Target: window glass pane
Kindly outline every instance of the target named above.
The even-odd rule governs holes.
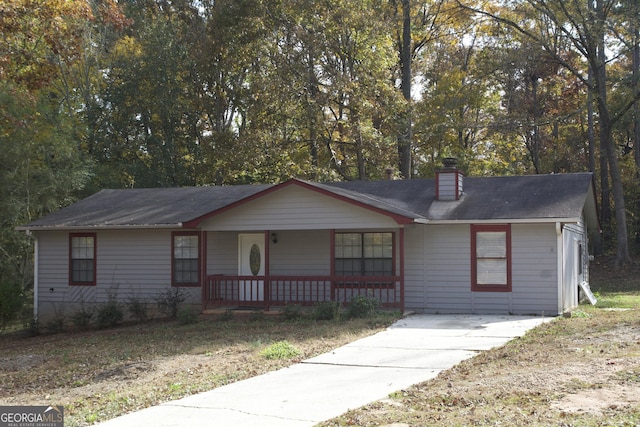
[[[198,258],[198,236],[174,236],[174,258]]]
[[[363,254],[364,258],[370,258],[374,256],[374,247],[369,245],[365,245],[365,246],[363,249]]]
[[[196,284],[199,280],[199,254],[198,247],[199,239],[197,235],[174,235],[174,282],[177,284]]]
[[[506,232],[478,232],[476,235],[476,254],[478,258],[506,258]]]
[[[477,283],[481,285],[507,285],[507,260],[483,259],[477,259]]]
[[[364,275],[369,276],[387,276],[392,275],[392,261],[389,259],[364,259]]]
[[[337,233],[335,236],[335,254],[336,258],[353,258],[362,256],[361,237],[360,233]]]
[[[388,238],[385,238],[385,241],[383,245],[382,257],[388,258],[392,258],[393,256],[393,246],[392,242],[391,235],[392,234],[388,233]]]
[[[77,260],[72,260],[71,282],[81,282],[85,283],[89,282],[93,282],[93,260],[75,259]]]
[[[383,233],[336,233],[335,238],[335,269],[337,275],[391,275],[393,272],[392,264],[393,250],[393,234],[389,232]]]
[[[72,237],[72,259],[93,259],[94,253],[93,247],[94,247],[94,237]]]
[[[341,276],[357,276],[361,275],[361,259],[335,259],[335,265],[336,275]]]
[[[198,259],[176,259],[174,266],[174,279],[176,283],[198,283]]]

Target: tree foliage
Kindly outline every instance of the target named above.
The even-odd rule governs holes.
[[[635,1],[596,0],[588,2],[533,0],[504,1],[444,0],[313,0],[302,2],[231,0],[0,0],[0,183],[0,280],[28,285],[30,241],[13,228],[103,188],[231,184],[281,181],[293,176],[318,180],[386,179],[386,175],[432,177],[442,157],[456,156],[467,175],[554,173],[590,170],[596,172],[605,229],[605,248],[617,248],[619,262],[628,261],[629,236],[638,235],[640,110],[638,106],[640,66],[640,10]]]

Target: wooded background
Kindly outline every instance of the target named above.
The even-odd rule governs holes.
[[[640,2],[633,0],[302,0],[0,0],[0,280],[6,292],[28,295],[32,281],[32,249],[30,239],[14,228],[105,188],[211,185],[277,182],[293,177],[322,181],[384,179],[389,168],[396,178],[433,177],[443,157],[454,156],[467,176],[536,174],[594,171],[603,231],[602,240],[592,239],[597,253],[614,255],[617,265],[627,264],[639,249],[640,148]]]

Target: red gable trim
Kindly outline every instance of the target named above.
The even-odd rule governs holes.
[[[183,228],[197,228],[201,222],[205,220],[237,207],[245,204],[249,202],[263,197],[282,188],[292,185],[296,185],[301,187],[356,206],[390,217],[399,224],[410,224],[414,222],[413,218],[390,212],[352,199],[315,186],[299,179],[292,178],[282,183],[273,186],[257,193],[206,214],[183,223]]]

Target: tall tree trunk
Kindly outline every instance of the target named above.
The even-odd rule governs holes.
[[[400,63],[401,61],[401,87],[403,96],[407,103],[406,109],[401,120],[398,138],[399,169],[401,174],[406,180],[412,177],[411,152],[412,124],[411,82],[412,78],[411,64],[412,60],[411,25],[410,10],[410,0],[402,0],[403,22],[403,28],[401,42]]]
[[[640,89],[640,28],[637,21],[640,17],[638,11],[638,4],[636,0],[634,3],[634,15],[632,20],[633,42],[632,70],[633,80],[633,85],[634,93],[638,93]],[[633,144],[634,152],[634,158],[636,166],[636,174],[637,178],[640,178],[640,103],[636,102],[633,109],[634,125],[634,140]]]
[[[587,116],[588,128],[587,132],[589,156],[588,159],[588,165],[589,171],[595,174],[596,171],[595,162],[596,157],[595,152],[595,132],[594,121],[593,98],[593,72],[592,67],[589,67],[588,72],[588,78],[587,107]]]
[[[593,72],[589,66],[589,86],[587,90],[587,138],[589,146],[589,172],[596,174],[596,139],[593,121],[593,94],[591,90],[593,79]],[[605,201],[604,196],[606,187],[607,203],[608,206],[609,190],[609,183],[608,176],[604,174],[601,167],[600,169],[601,177],[600,186],[602,198],[602,202],[600,204],[600,209],[604,209],[605,205]],[[599,230],[595,230],[593,245],[593,250],[594,254],[598,255],[602,253],[602,235]],[[604,212],[600,212],[600,221],[604,223]],[[605,166],[606,171],[606,162],[602,162],[600,166]],[[599,156],[602,160],[605,157]]]
[[[618,266],[632,262],[629,254],[625,202],[621,174],[616,152],[614,148],[612,132],[612,122],[608,107],[606,83],[607,79],[606,70],[606,58],[604,36],[604,25],[605,21],[602,0],[597,0],[595,6],[600,28],[597,41],[597,55],[594,68],[594,80],[597,98],[600,130],[600,144],[604,149],[607,157],[613,188],[613,195],[615,208],[616,230],[616,254],[615,265]]]
[[[538,88],[539,84],[538,77],[535,73],[531,76],[531,80],[533,107],[533,126],[532,147],[531,154],[536,174],[541,174],[539,153],[540,147],[539,124],[540,109],[538,105]]]

